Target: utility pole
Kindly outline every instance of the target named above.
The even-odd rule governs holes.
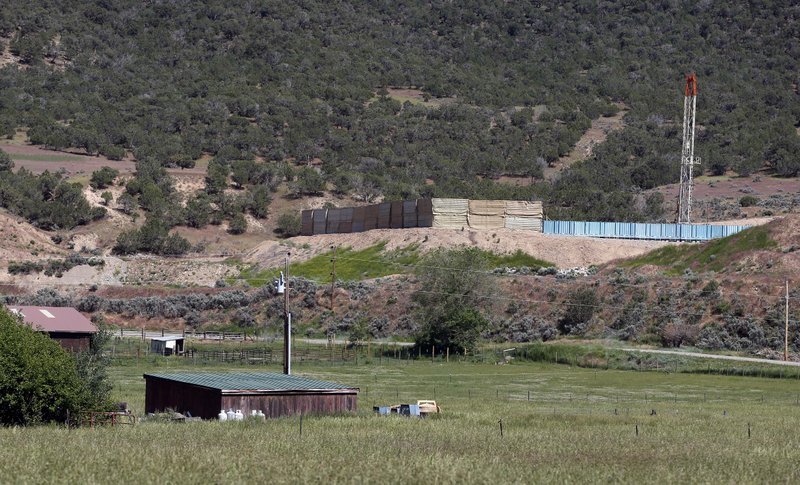
[[[285,274],[284,303],[284,374],[291,375],[291,327],[292,329],[291,315],[289,308],[289,264],[290,252],[287,252],[285,260]]]
[[[337,246],[332,246],[333,252],[333,256],[331,260],[332,264],[332,270],[331,274],[332,280],[331,279],[330,302],[330,308],[333,315],[335,317],[334,298],[335,287],[336,275],[336,258]]]
[[[784,353],[784,361],[788,361],[788,341],[789,319],[789,289],[788,280],[786,280],[786,284],[785,289],[786,289],[785,300],[785,330]]]

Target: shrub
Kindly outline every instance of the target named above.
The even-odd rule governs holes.
[[[4,309],[0,308],[0,392],[0,425],[26,425],[50,422],[64,422],[70,414],[75,415],[86,400],[86,390],[79,378],[74,360],[56,341],[24,324]]]
[[[509,318],[495,324],[492,330],[484,336],[498,342],[517,342],[546,341],[558,336],[558,331],[553,321],[537,316],[524,316],[520,318]]]
[[[661,332],[662,345],[669,347],[679,347],[684,344],[694,344],[697,337],[699,330],[697,326],[684,323],[670,322],[664,326]]]
[[[10,156],[4,151],[0,149],[0,172],[5,171],[10,171],[14,168],[14,163]]]
[[[231,219],[229,226],[228,232],[235,235],[242,234],[246,232],[247,228],[247,222],[243,214],[239,213]]]
[[[256,322],[255,318],[249,309],[245,308],[240,308],[236,313],[234,317],[233,322],[238,326],[242,328],[250,328],[255,326]]]
[[[119,174],[118,170],[105,166],[98,170],[92,173],[89,183],[91,187],[97,190],[106,188],[111,185],[112,185],[115,179]]]
[[[126,150],[122,147],[114,145],[102,145],[99,149],[99,153],[103,155],[112,160],[122,160],[126,154]]]
[[[740,206],[743,207],[750,207],[755,206],[759,203],[759,199],[757,197],[750,195],[744,195],[746,196],[741,197],[739,201]]]
[[[703,298],[715,300],[720,297],[719,283],[715,280],[710,280],[703,288],[701,291],[701,295]]]
[[[470,350],[474,348],[480,335],[489,323],[480,310],[488,306],[488,301],[491,297],[492,289],[483,284],[485,277],[480,273],[488,267],[488,261],[485,253],[476,248],[461,248],[457,249],[438,249],[430,252],[417,268],[417,278],[420,284],[419,290],[412,297],[418,305],[416,316],[420,325],[415,339],[417,344],[426,352],[433,347],[440,350],[447,348],[458,353],[465,349]]]
[[[201,195],[199,195],[188,200],[186,206],[186,218],[185,222],[187,226],[195,228],[203,228],[209,223],[212,210],[208,197]]]
[[[358,345],[367,340],[369,336],[368,318],[361,316],[354,321],[350,326],[348,340],[352,343]]]
[[[323,192],[325,188],[325,182],[321,175],[315,170],[309,167],[304,167],[299,170],[295,181],[289,184],[290,193],[295,197],[300,197],[304,195],[317,195]]]
[[[299,214],[287,212],[282,214],[277,220],[276,229],[277,231],[286,237],[293,237],[299,235],[301,231],[301,220]]]
[[[117,199],[117,204],[120,210],[124,213],[128,215],[132,214],[137,210],[138,204],[136,200],[132,195],[127,192],[123,192]]]
[[[564,334],[575,334],[582,333],[594,314],[598,301],[597,296],[594,290],[588,288],[584,288],[573,291],[568,295],[566,303],[566,309],[558,324],[558,329]]]
[[[170,234],[167,225],[157,219],[149,218],[141,228],[120,232],[113,250],[114,254],[134,254],[139,252],[174,256],[186,253],[191,247],[190,243],[183,237],[175,233]]]
[[[269,212],[269,205],[271,204],[272,200],[269,187],[262,185],[258,185],[251,190],[248,205],[249,212],[256,218],[266,218]]]
[[[103,350],[113,337],[108,329],[102,316],[97,315],[92,318],[92,322],[97,326],[98,330],[92,337],[88,349],[77,353],[75,357],[77,374],[83,385],[83,398],[81,404],[83,410],[100,410],[109,409],[111,405],[110,394],[112,387],[108,381],[107,368],[110,363],[110,358]]]

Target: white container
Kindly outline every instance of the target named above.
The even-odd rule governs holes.
[[[235,419],[235,412],[231,409],[229,409],[226,414],[227,416],[227,420],[234,421]]]
[[[244,417],[244,416],[241,410],[237,410],[235,414],[235,420],[238,421],[243,421]]]
[[[218,415],[218,420],[221,421],[226,421],[227,419],[227,413],[223,410],[222,409]]]
[[[259,410],[257,412],[257,417],[261,419],[262,420],[266,420],[266,417],[263,411]]]
[[[257,411],[255,410],[251,410],[251,415],[249,416],[254,417],[258,416],[257,415]]]

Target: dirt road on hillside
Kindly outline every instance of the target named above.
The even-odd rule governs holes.
[[[692,352],[670,351],[666,350],[632,349],[621,349],[624,351],[634,353],[638,352],[641,353],[662,354],[701,358],[736,361],[740,362],[761,363],[788,366],[800,367],[800,362],[774,360],[768,359],[744,357],[710,354]]]

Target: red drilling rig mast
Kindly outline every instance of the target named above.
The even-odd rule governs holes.
[[[695,74],[691,73],[686,76],[683,129],[683,135],[681,161],[680,186],[678,213],[678,223],[691,224],[690,216],[692,200],[693,178],[693,166],[699,163],[699,158],[694,157],[695,116],[696,108],[697,82]]]

